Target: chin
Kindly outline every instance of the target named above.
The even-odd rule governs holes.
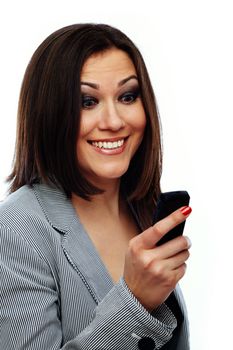
[[[95,178],[99,178],[109,180],[114,179],[118,179],[122,177],[127,171],[128,170],[128,166],[124,166],[118,167],[120,166],[116,167],[106,168],[106,170],[103,166],[101,170],[100,168],[99,171],[94,172],[95,174]]]
[[[110,179],[118,179],[122,177],[125,173],[127,170],[124,171],[106,172],[99,173],[97,176],[101,178]]]

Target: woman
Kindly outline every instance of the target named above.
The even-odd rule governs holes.
[[[160,190],[161,161],[160,128],[155,99],[143,58],[131,40],[118,30],[107,25],[79,24],[63,28],[50,35],[35,52],[26,71],[22,86],[19,103],[17,141],[13,171],[9,178],[11,182],[10,195],[0,207],[0,220],[2,259],[1,349],[81,349],[189,349],[186,314],[181,294],[176,284],[184,275],[190,244],[188,238],[180,237],[156,248],[156,242],[172,228],[185,220],[191,211],[189,207],[181,208],[152,227],[152,217]]]

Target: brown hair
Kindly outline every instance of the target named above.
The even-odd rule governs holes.
[[[122,178],[121,183],[128,199],[136,211],[143,228],[148,227],[151,223],[151,218],[160,190],[161,165],[162,161],[159,117],[154,94],[143,58],[134,43],[121,31],[108,25],[107,24],[77,24],[65,27],[51,34],[37,49],[32,57],[26,70],[21,89],[18,110],[18,116],[17,135],[13,170],[8,179],[11,183],[10,192],[13,192],[25,184],[30,185],[37,182],[43,182],[53,184],[62,189],[69,198],[74,193],[83,198],[89,199],[91,195],[102,193],[101,189],[96,188],[83,177],[78,163],[76,145],[79,129],[81,104],[80,81],[81,70],[85,61],[93,54],[115,47],[126,52],[134,63],[138,78],[142,100],[147,120],[143,141],[133,158],[127,171]]]

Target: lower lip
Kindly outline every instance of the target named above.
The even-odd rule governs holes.
[[[94,149],[97,152],[104,155],[116,155],[121,154],[124,150],[125,149],[127,140],[125,140],[122,146],[117,148],[111,149],[97,148],[99,147],[93,146],[91,143],[91,145]]]

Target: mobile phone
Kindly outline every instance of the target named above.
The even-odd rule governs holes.
[[[173,192],[169,192],[161,193],[157,203],[157,206],[154,215],[153,220],[153,224],[163,219],[174,211],[184,206],[188,206],[189,205],[190,197],[187,191],[171,191]],[[156,243],[156,246],[162,245],[162,244],[183,234],[184,227],[185,225],[185,221],[184,221],[171,230]]]

